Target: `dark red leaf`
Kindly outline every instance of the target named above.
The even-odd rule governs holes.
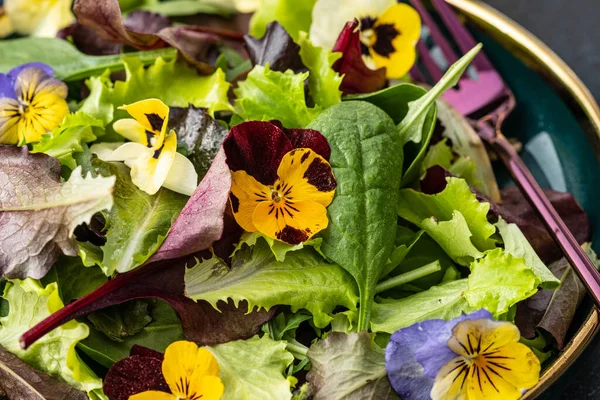
[[[153,34],[158,32],[165,28],[173,26],[171,20],[166,16],[148,11],[141,10],[137,10],[127,14],[127,15],[123,22],[125,28],[133,32],[140,33]]]
[[[106,396],[111,400],[128,400],[130,396],[143,392],[151,390],[171,393],[162,373],[162,359],[137,355],[132,355],[114,364],[108,372],[103,383],[103,390]]]
[[[385,68],[373,70],[366,66],[362,57],[360,34],[358,30],[359,23],[357,19],[347,23],[340,34],[332,51],[342,53],[342,57],[333,64],[333,69],[337,72],[344,76],[342,83],[340,87],[344,94],[351,94],[368,93],[376,91],[384,87],[386,83],[386,72]]]
[[[268,23],[266,31],[263,37],[259,39],[249,35],[245,35],[244,38],[250,59],[254,65],[260,65],[264,66],[269,63],[271,70],[283,72],[290,69],[296,73],[304,72],[308,70],[302,61],[300,54],[300,46],[294,42],[283,26],[276,21]]]
[[[96,34],[96,32],[91,28],[84,26],[77,22],[59,31],[57,36],[62,39],[66,39],[71,38],[74,45],[82,52],[89,55],[104,55],[119,54],[122,48],[121,44],[108,41]]]

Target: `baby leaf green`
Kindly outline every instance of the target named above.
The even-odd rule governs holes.
[[[331,147],[330,162],[337,180],[338,185],[335,197],[328,209],[329,227],[322,233],[323,241],[321,249],[325,256],[346,269],[356,280],[360,294],[360,307],[358,331],[368,327],[375,286],[388,261],[394,246],[397,216],[393,205],[398,199],[403,156],[401,145],[396,137],[396,128],[391,118],[381,109],[367,102],[353,101],[340,103],[325,110],[308,127],[320,131],[327,139]]]

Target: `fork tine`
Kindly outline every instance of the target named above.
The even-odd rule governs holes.
[[[446,0],[432,0],[432,3],[438,12],[438,13],[461,50],[465,55],[470,50],[477,45],[477,42],[467,29],[461,22]],[[483,52],[480,52],[473,61],[472,63],[478,70],[493,70],[493,66]]]
[[[436,45],[438,45],[442,51],[449,65],[451,65],[458,61],[458,57],[452,48],[450,44],[446,39],[429,13],[426,8],[420,0],[409,0],[413,5],[420,15],[425,24],[429,28],[432,37]]]

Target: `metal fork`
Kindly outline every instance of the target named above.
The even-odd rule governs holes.
[[[504,120],[515,107],[515,99],[511,91],[482,51],[473,61],[472,67],[476,69],[478,77],[474,79],[467,76],[462,77],[457,87],[446,92],[445,99],[470,121],[480,136],[500,157],[525,196],[538,213],[550,233],[588,290],[596,305],[600,308],[600,274],[549,201],[529,170],[510,143],[502,133],[501,128]],[[460,50],[465,53],[478,44],[445,0],[431,0],[432,4]],[[449,65],[456,62],[458,57],[451,45],[420,0],[410,0],[430,32],[433,40],[440,49]],[[443,73],[422,39],[416,46],[423,65],[430,78],[436,82],[442,77]],[[414,69],[414,76],[422,79],[421,73]]]

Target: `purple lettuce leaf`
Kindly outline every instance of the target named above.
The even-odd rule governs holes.
[[[359,23],[357,19],[347,23],[340,34],[332,51],[342,53],[342,57],[333,64],[333,69],[344,77],[340,88],[344,94],[351,94],[370,93],[383,88],[387,81],[385,68],[373,70],[366,66],[362,57],[360,37],[360,32],[356,29]]]

